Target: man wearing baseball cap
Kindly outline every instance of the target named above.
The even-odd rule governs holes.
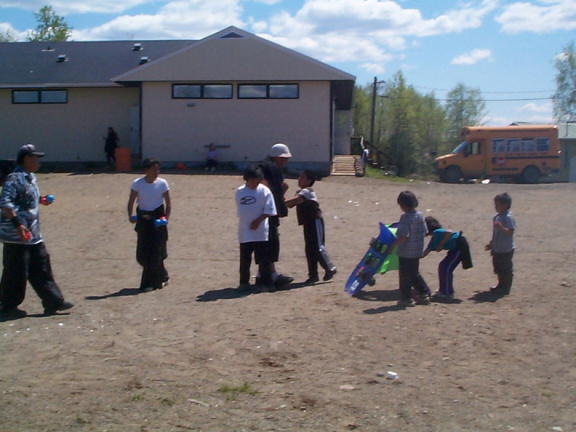
[[[3,270],[0,282],[0,317],[4,319],[13,319],[25,316],[26,312],[17,308],[24,300],[28,280],[42,301],[45,315],[53,315],[73,307],[72,303],[65,301],[60,289],[54,280],[50,263],[50,258],[39,229],[39,204],[48,205],[52,202],[40,197],[35,174],[39,167],[39,158],[45,156],[44,152],[37,151],[33,144],[26,144],[19,149],[16,162],[17,166],[6,179],[0,198],[0,242],[4,243],[3,254]]]
[[[279,260],[280,242],[278,228],[280,224],[280,218],[288,216],[288,210],[286,206],[284,196],[289,186],[284,180],[282,171],[292,156],[287,145],[281,143],[277,143],[272,146],[269,151],[268,156],[260,165],[264,177],[262,183],[269,187],[274,197],[277,212],[277,216],[272,216],[268,218],[269,224],[269,242],[271,257],[271,269],[273,282],[276,288],[282,288],[290,284],[294,278],[279,274],[276,270],[275,263]]]

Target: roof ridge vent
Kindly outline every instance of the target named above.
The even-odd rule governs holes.
[[[221,39],[231,39],[235,38],[237,39],[241,38],[245,38],[245,37],[237,33],[232,31],[232,32],[227,33],[227,34],[222,36]]]
[[[67,55],[65,54],[60,54],[57,59],[57,63],[62,63],[66,61],[68,61]]]
[[[132,46],[132,51],[140,51],[144,48],[143,47],[141,43],[134,43],[133,48]]]
[[[140,58],[139,64],[141,65],[146,63],[149,62],[149,58],[146,56],[144,56]]]

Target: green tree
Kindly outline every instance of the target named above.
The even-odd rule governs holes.
[[[467,87],[464,84],[460,83],[447,94],[447,99],[445,105],[446,116],[448,124],[447,142],[454,146],[461,142],[460,135],[463,126],[471,126],[482,125],[482,120],[486,115],[485,103],[481,95],[479,90]]]
[[[15,33],[10,29],[9,29],[4,32],[0,32],[0,42],[15,42],[17,39]]]
[[[72,27],[69,27],[64,18],[56,15],[51,6],[43,6],[38,13],[33,13],[38,23],[36,30],[29,32],[27,37],[29,42],[60,41],[67,41],[71,35]]]
[[[379,135],[380,143],[395,162],[399,175],[404,176],[417,172],[420,164],[421,154],[416,123],[417,116],[416,111],[418,100],[417,94],[413,87],[407,86],[402,72],[397,72],[387,87],[387,97],[383,103],[384,132]]]
[[[576,55],[574,42],[572,42],[564,48],[561,54],[556,57],[555,64],[557,71],[556,80],[557,88],[554,97],[554,115],[557,121],[565,120],[568,121],[576,121]]]
[[[422,96],[418,96],[416,111],[416,120],[415,125],[417,129],[417,133],[421,155],[419,161],[420,165],[417,170],[418,173],[426,176],[432,174],[432,160],[436,154],[444,154],[446,145],[445,140],[446,128],[447,122],[444,109],[433,93]]]

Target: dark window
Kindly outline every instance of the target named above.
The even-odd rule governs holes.
[[[536,143],[537,151],[542,152],[546,152],[550,151],[550,146],[549,139],[547,138],[536,138]]]
[[[492,142],[492,152],[495,153],[504,153],[506,150],[506,144],[504,139],[493,139]]]
[[[63,104],[67,103],[67,90],[15,90],[12,95],[14,104]]]
[[[269,86],[269,97],[279,99],[289,98],[296,99],[299,95],[298,91],[299,91],[297,84],[275,84]]]
[[[208,85],[203,85],[203,98],[220,99],[228,99],[232,98],[232,85],[219,85],[212,84]]]
[[[60,103],[67,103],[67,91],[63,90],[48,90],[44,91],[41,91],[41,103],[45,104]]]
[[[297,99],[299,96],[299,88],[298,84],[238,84],[238,98],[243,99]]]
[[[253,85],[239,84],[238,87],[238,98],[267,98],[267,85]]]
[[[522,142],[522,151],[527,152],[534,152],[535,150],[535,143],[534,139],[523,139]]]
[[[521,144],[520,139],[508,139],[507,146],[507,152],[510,153],[516,153],[521,151]]]
[[[203,98],[208,99],[228,99],[232,98],[232,84],[173,84],[172,97],[175,99],[199,99]]]

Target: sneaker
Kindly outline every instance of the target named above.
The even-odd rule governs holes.
[[[27,312],[16,307],[9,309],[0,308],[0,319],[3,320],[13,320],[25,317],[27,314]]]
[[[332,279],[337,272],[337,269],[335,268],[326,272],[323,278],[323,281],[328,281]]]
[[[258,285],[257,288],[257,292],[262,293],[272,293],[277,291],[277,287],[273,284],[269,284],[271,285]]]
[[[139,291],[143,293],[145,293],[153,291],[156,288],[150,287],[143,287],[145,288],[140,288]]]
[[[416,300],[416,304],[421,305],[429,305],[430,303],[430,296],[427,294],[421,294],[417,296]]]
[[[454,299],[454,296],[452,295],[444,294],[439,291],[438,291],[434,293],[433,298],[435,300],[446,301],[450,301]]]
[[[314,284],[315,283],[319,281],[319,279],[318,275],[316,275],[308,278],[304,283],[308,285]]]
[[[397,302],[397,306],[400,307],[404,308],[409,307],[413,307],[416,305],[415,301],[411,298],[406,300],[401,299]]]
[[[275,281],[274,284],[277,289],[281,289],[287,286],[295,280],[291,277],[286,276],[282,275],[279,275]]]
[[[251,289],[251,288],[250,284],[248,284],[242,283],[244,284],[240,284],[236,289],[237,292],[242,294],[245,293],[249,292]]]
[[[45,308],[44,311],[44,315],[48,316],[53,315],[54,315],[59,311],[64,311],[72,308],[74,305],[73,303],[66,301],[65,300],[62,304],[56,307]]]
[[[161,287],[158,289],[161,289],[167,286],[170,282],[170,278],[167,278],[166,280],[162,282]]]

